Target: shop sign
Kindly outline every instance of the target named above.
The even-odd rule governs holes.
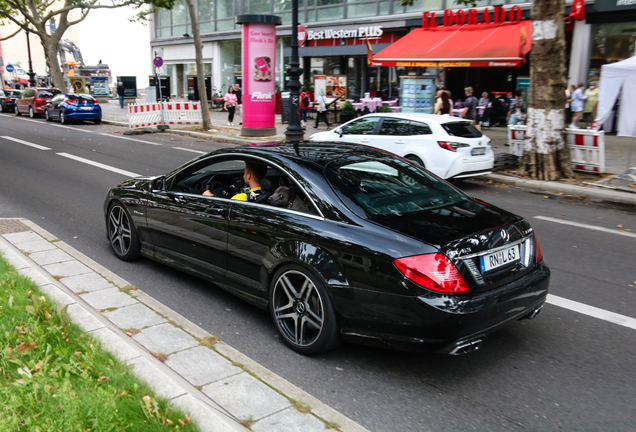
[[[307,31],[303,25],[302,24],[297,26],[297,38],[299,46],[300,48],[304,45],[307,40]]]
[[[596,11],[603,12],[619,11],[624,10],[636,9],[636,0],[594,0],[594,8]]]
[[[448,9],[444,10],[443,17],[443,26],[453,26],[489,24],[502,24],[506,22],[516,23],[522,20],[522,10],[520,6],[516,5],[511,7],[507,12],[503,6],[495,6],[491,13],[490,8],[485,7],[481,16],[479,16],[479,12],[476,8],[466,9],[457,9],[459,10]],[[435,12],[423,12],[422,29],[438,27]]]
[[[367,27],[360,27],[356,29],[328,29],[317,31],[313,31],[309,30],[307,39],[310,40],[339,39],[369,37],[377,37],[382,36],[383,33],[382,26],[369,26]]]

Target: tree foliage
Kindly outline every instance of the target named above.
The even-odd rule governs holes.
[[[0,0],[0,25],[10,22],[16,25],[20,30],[28,31],[37,35],[41,41],[54,85],[64,88],[63,76],[57,56],[57,48],[59,42],[68,28],[83,21],[92,9],[112,9],[127,6],[131,6],[138,10],[135,19],[144,20],[151,13],[158,8],[172,9],[176,0],[108,0],[108,3],[101,3],[97,0]],[[47,30],[52,19],[56,24],[56,30],[50,34]],[[14,37],[19,31],[7,37]]]

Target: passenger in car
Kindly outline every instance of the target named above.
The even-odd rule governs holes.
[[[267,166],[247,161],[245,164],[243,179],[246,186],[243,192],[238,193],[231,197],[231,199],[235,200],[252,202],[257,201],[267,193],[261,189],[261,179],[267,174]],[[203,196],[214,196],[210,190],[203,191]]]

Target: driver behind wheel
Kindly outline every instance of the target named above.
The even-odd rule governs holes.
[[[236,194],[230,199],[251,202],[258,200],[265,192],[261,188],[260,180],[267,174],[267,166],[247,161],[245,165],[243,179],[246,187],[244,187],[242,192]],[[215,196],[209,189],[203,192],[203,196]]]

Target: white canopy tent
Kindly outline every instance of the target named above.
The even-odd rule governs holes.
[[[621,96],[621,103],[618,121],[617,136],[636,136],[636,56],[627,59],[616,63],[603,65],[601,69],[597,115],[596,119],[599,126],[603,125],[610,115],[620,92]]]

